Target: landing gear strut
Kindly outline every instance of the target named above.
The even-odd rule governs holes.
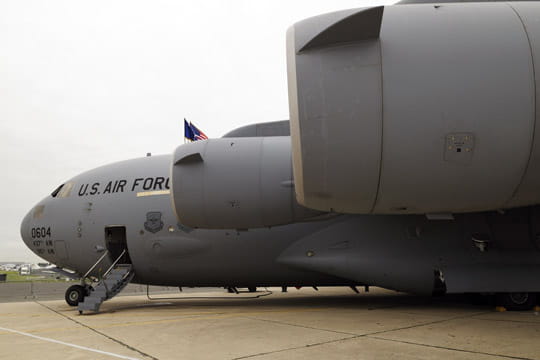
[[[81,285],[71,285],[67,290],[65,294],[65,299],[68,305],[72,306],[76,306],[81,302],[82,302],[84,298],[88,293],[88,289]]]

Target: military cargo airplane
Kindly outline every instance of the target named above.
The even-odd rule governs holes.
[[[21,225],[21,237],[32,251],[57,266],[75,271],[84,280],[66,291],[66,301],[82,311],[98,311],[102,302],[115,296],[129,282],[158,285],[239,287],[276,286],[376,286],[418,294],[495,293],[501,304],[514,309],[528,309],[536,304],[540,290],[540,142],[537,117],[540,50],[540,3],[429,3],[416,4],[346,10],[305,20],[288,29],[287,40],[290,121],[256,124],[231,131],[223,137],[180,145],[173,154],[128,160],[94,169],[68,180],[40,202],[26,215]]]

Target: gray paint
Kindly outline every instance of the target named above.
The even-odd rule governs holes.
[[[232,130],[228,132],[222,136],[223,138],[246,137],[258,137],[281,136],[290,136],[290,127],[289,120],[283,120],[281,121],[267,122],[248,125]]]
[[[78,196],[78,189],[82,184],[101,182],[100,191],[109,180],[126,179],[130,186],[136,178],[168,177],[171,164],[171,156],[152,156],[108,165],[84,173],[70,180],[76,185],[70,196],[65,198],[55,198],[48,196],[35,206],[45,206],[41,218],[33,218],[33,208],[21,223],[21,236],[29,248],[48,261],[76,271],[80,274],[85,273],[101,255],[95,247],[106,248],[104,227],[111,225],[126,226],[127,245],[135,270],[137,282],[152,284],[195,286],[216,286],[265,284],[270,285],[291,284],[349,284],[349,280],[293,269],[275,263],[275,259],[288,244],[324,226],[325,222],[298,224],[267,229],[239,231],[234,229],[216,230],[197,230],[178,223],[171,206],[171,199],[167,194],[137,197],[138,189],[115,193]],[[34,243],[38,240],[31,237],[31,228],[51,226],[53,240],[61,239],[66,242],[69,260],[65,262],[54,254],[37,252],[46,248],[45,239],[40,239],[39,246]],[[155,234],[145,230],[146,213],[160,211],[164,226]],[[105,271],[113,260],[108,258],[93,272],[96,276]]]
[[[384,6],[379,6],[355,12],[347,16],[342,16],[350,12],[349,10],[339,12],[339,21],[332,23],[323,30],[317,33],[307,41],[304,39],[296,39],[297,47],[297,52],[303,52],[323,47],[342,45],[353,42],[357,42],[372,39],[377,39],[379,35]],[[317,22],[316,26],[321,27],[322,20],[328,20],[328,15],[317,17],[308,20],[308,22]],[[304,28],[309,25],[304,23]],[[329,16],[335,16],[335,13]]]
[[[384,125],[383,170],[381,174],[379,197],[374,212],[379,213],[391,212],[395,209],[406,208],[411,212],[474,211],[501,208],[509,200],[519,183],[528,159],[534,127],[534,78],[528,42],[521,23],[511,8],[504,4],[469,4],[461,6],[447,6],[437,9],[431,6],[395,7],[386,12],[381,36],[383,57]],[[446,134],[463,132],[475,134],[472,162],[463,164],[445,161],[441,155]],[[407,9],[415,9],[411,15]]]
[[[72,179],[75,185],[70,197],[61,198],[47,197],[35,206],[45,206],[42,215],[34,219],[32,209],[21,224],[21,235],[27,246],[49,262],[84,273],[102,254],[95,249],[106,246],[104,228],[109,225],[126,226],[127,246],[135,271],[135,283],[177,286],[292,286],[368,284],[417,293],[432,292],[434,269],[444,272],[448,292],[481,291],[493,292],[516,291],[540,291],[540,284],[532,279],[531,270],[540,267],[540,250],[536,239],[540,231],[540,210],[536,208],[523,208],[503,214],[496,212],[456,215],[453,220],[428,220],[425,216],[407,215],[338,215],[314,218],[309,221],[268,228],[239,230],[233,229],[192,229],[176,220],[168,194],[137,197],[138,189],[114,193],[78,196],[80,185],[97,182],[105,185],[109,180],[126,179],[129,185],[137,178],[167,177],[171,164],[171,156],[153,156],[108,165],[82,174]],[[51,226],[51,240],[65,241],[68,260],[59,259],[58,254],[38,253],[38,249],[46,249],[45,239],[37,246],[31,236],[31,228]],[[160,212],[164,227],[154,233],[144,230],[147,212]],[[488,252],[481,252],[473,245],[472,236],[478,233],[486,233],[490,240]],[[112,259],[107,259],[93,274],[97,276],[105,271]],[[496,274],[498,281],[485,281]]]
[[[303,52],[295,57],[289,54],[289,59],[293,58],[296,63],[294,68],[289,68],[289,93],[300,94],[298,100],[290,99],[292,130],[294,177],[297,185],[296,194],[299,203],[305,206],[325,211],[348,212],[370,212],[376,197],[379,173],[382,131],[382,105],[380,93],[382,89],[380,49],[378,40],[369,40],[358,43]],[[303,44],[303,40],[296,30],[288,33],[288,43],[293,44]],[[301,121],[297,121],[296,113],[300,114]],[[340,201],[335,203],[334,198]]]
[[[220,228],[232,228],[243,229],[281,225],[303,220],[318,215],[316,211],[306,209],[298,205],[294,198],[292,172],[290,156],[290,137],[250,137],[214,139],[182,145],[177,148],[174,154],[171,175],[173,205],[179,220],[190,227],[215,229]]]
[[[535,92],[534,105],[535,103],[535,119],[533,143],[531,150],[526,172],[523,176],[521,184],[516,190],[514,196],[510,199],[506,205],[507,207],[522,206],[531,203],[531,199],[535,203],[540,203],[540,122],[539,120],[540,112],[540,25],[539,21],[540,15],[540,3],[537,2],[533,3],[513,3],[509,5],[513,8],[516,13],[520,18],[526,31],[531,49],[532,60],[534,68]]]
[[[288,65],[294,169],[297,200],[305,206],[325,211],[386,214],[407,213],[467,212],[536,204],[540,199],[533,185],[538,174],[535,163],[529,164],[535,124],[535,81],[531,48],[521,19],[509,4],[449,4],[439,7],[428,5],[385,7],[379,39],[298,51],[305,38],[327,30],[334,23],[344,22],[333,12],[325,23],[319,16],[315,24],[325,24],[317,27],[311,19],[298,23],[288,33]],[[475,146],[461,146],[461,153],[449,154],[448,140],[469,134]],[[540,14],[537,4],[529,3],[526,11],[532,19]],[[358,9],[359,14],[366,13],[367,9]],[[349,10],[344,16],[353,18]]]

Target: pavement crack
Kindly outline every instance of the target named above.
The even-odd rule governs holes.
[[[501,319],[491,319],[479,318],[475,318],[475,320],[485,321],[496,322],[514,323],[525,324],[529,324],[540,325],[540,321],[521,320]]]
[[[293,347],[271,351],[254,354],[247,355],[234,358],[231,360],[238,360],[250,358],[272,354],[288,351],[317,346],[328,344],[345,340],[348,340],[364,336],[362,335],[357,335],[359,336],[342,337],[344,338],[330,340],[326,341],[309,344],[300,346]]]
[[[397,328],[361,334],[357,334],[323,329],[288,323],[263,319],[259,319],[250,317],[244,317],[254,320],[266,321],[269,322],[292,326],[331,332],[341,334],[351,335],[351,336],[310,344],[271,351],[237,357],[231,360],[238,360],[282,352],[324,345],[349,340],[367,337],[371,338],[380,339],[372,335],[377,335],[390,332],[437,324],[458,319],[469,318],[475,316],[487,314],[487,312],[482,312],[461,316],[457,316],[449,318],[433,321]],[[512,359],[525,360],[535,360],[532,359],[508,356],[491,354],[485,353],[486,355],[499,356]],[[451,350],[467,352],[473,352],[466,350],[449,348],[446,350]],[[430,346],[436,348],[439,346],[434,345],[414,344],[421,346]],[[379,338],[383,340],[389,340],[384,338]],[[479,352],[478,354],[484,354]]]
[[[136,352],[145,357],[154,360],[159,360],[159,359],[127,344],[106,334],[83,323],[52,308],[38,301],[34,301],[39,305],[53,312],[58,315],[63,317],[81,326],[102,336],[132,351]]]
[[[483,355],[500,357],[509,359],[528,360],[534,360],[536,359],[507,355],[490,353],[478,351],[469,350],[465,349],[454,348],[443,346],[419,343],[402,340],[390,339],[385,338],[376,336],[372,336],[368,335],[367,337],[369,338],[393,342],[426,347],[447,350],[475,354]]]
[[[460,316],[456,316],[454,317],[437,320],[406,326],[387,330],[383,330],[369,333],[363,334],[363,336],[377,335],[397,331],[410,329],[420,327],[436,324],[442,323],[455,320],[469,318],[476,316],[488,314],[490,312],[480,312],[482,313],[477,313]]]
[[[317,330],[322,331],[334,333],[338,334],[354,336],[358,336],[359,334],[340,331],[333,330],[329,329],[320,328],[303,325],[285,322],[281,321],[264,319],[249,317],[244,316],[244,318],[252,320],[267,322],[272,323],[289,326],[297,327],[307,329]]]

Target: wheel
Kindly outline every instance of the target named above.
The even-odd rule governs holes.
[[[537,298],[536,293],[521,292],[519,293],[501,293],[497,294],[497,305],[503,306],[510,310],[528,310],[535,306]]]
[[[71,285],[67,290],[65,294],[65,299],[68,305],[72,306],[76,306],[81,302],[82,302],[84,298],[86,295],[86,291],[84,287],[80,285]]]

